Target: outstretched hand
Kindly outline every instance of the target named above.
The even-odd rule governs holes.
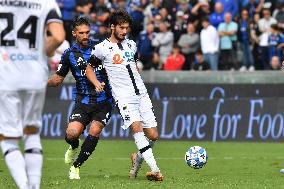
[[[99,81],[95,83],[96,92],[100,92],[104,91],[104,89],[105,83],[103,82],[99,82]]]

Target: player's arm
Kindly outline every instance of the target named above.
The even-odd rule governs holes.
[[[69,55],[70,55],[68,51],[65,51],[61,58],[61,60],[59,64],[58,68],[55,74],[51,76],[51,77],[48,81],[47,86],[50,87],[55,87],[60,85],[64,80],[64,79],[68,73],[70,68],[70,64]]]
[[[139,56],[137,52],[136,52],[134,56],[134,59],[137,71],[140,72],[139,68],[137,64],[139,60]]]
[[[54,87],[58,86],[63,82],[65,77],[63,77],[59,75],[58,76],[55,72],[55,74],[51,76],[51,77],[48,81],[47,86],[50,87]]]
[[[62,20],[61,19],[61,14],[58,7],[54,7],[50,9],[47,15],[45,23],[47,32],[47,35],[45,39],[45,51],[47,56],[53,56],[53,55],[55,51],[63,42],[65,38],[65,33]]]
[[[101,61],[98,58],[93,55],[92,55],[88,61],[88,63],[86,69],[86,76],[91,83],[95,86],[97,92],[102,92],[104,88],[105,84],[104,82],[100,83],[102,82],[98,81],[96,75],[94,71],[94,68],[96,64],[96,61]]]
[[[64,28],[62,23],[58,23],[55,22],[47,24],[47,28],[48,34],[45,40],[45,51],[47,56],[53,56],[55,51],[63,42],[65,38],[65,33]]]

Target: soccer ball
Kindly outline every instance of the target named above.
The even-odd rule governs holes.
[[[208,157],[207,153],[205,149],[199,146],[193,146],[188,149],[185,155],[185,161],[191,168],[198,169],[202,168],[207,162],[208,158]]]

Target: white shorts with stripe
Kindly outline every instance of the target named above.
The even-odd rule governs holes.
[[[124,123],[122,127],[123,129],[127,129],[132,123],[139,121],[142,123],[142,127],[144,128],[148,128],[157,127],[156,117],[155,117],[151,100],[150,99],[148,93],[143,93],[145,94],[141,94],[128,98],[116,99],[117,106]]]
[[[33,126],[38,127],[40,130],[42,126],[42,112],[44,104],[45,98],[45,89],[40,90],[32,90],[10,91],[0,91],[0,134],[1,134],[7,137],[21,137],[23,134],[23,130],[25,126]]]

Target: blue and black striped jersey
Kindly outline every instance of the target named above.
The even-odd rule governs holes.
[[[106,84],[103,92],[97,93],[94,86],[87,78],[85,73],[88,60],[91,56],[92,47],[96,44],[91,39],[87,48],[82,48],[75,42],[71,47],[64,51],[64,53],[61,58],[61,60],[56,74],[65,77],[71,69],[72,74],[76,81],[76,86],[73,90],[73,100],[80,103],[87,104],[94,104],[103,102],[107,100],[112,100],[111,89],[108,79],[106,71],[103,65],[99,62],[94,68],[97,78],[100,82],[104,82]]]

